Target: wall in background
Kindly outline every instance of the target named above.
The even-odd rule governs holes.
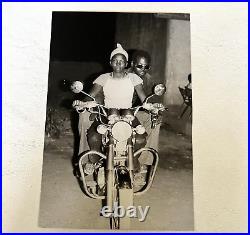
[[[152,66],[151,73],[155,82],[164,82],[165,68],[166,49],[166,45],[167,19],[158,18],[155,14],[147,14],[143,13],[139,14],[131,13],[128,14],[120,13],[117,15],[116,32],[116,41],[121,43],[126,49],[139,49],[147,51],[151,55],[152,59]]]
[[[165,71],[167,90],[164,100],[166,105],[181,105],[183,101],[182,97],[178,89],[178,86],[185,86],[188,82],[187,78],[191,71],[191,63],[190,40],[190,21],[180,20],[168,20],[167,30],[168,34],[167,41],[166,60]]]

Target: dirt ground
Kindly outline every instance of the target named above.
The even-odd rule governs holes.
[[[161,127],[160,142],[160,161],[153,184],[150,190],[144,195],[135,197],[134,202],[135,206],[151,206],[145,221],[140,223],[136,217],[132,221],[131,230],[164,231],[191,231],[194,229],[193,210],[193,185],[192,162],[192,148],[191,139],[180,133],[176,133],[166,125]],[[100,216],[101,201],[88,198],[82,192],[76,179],[73,174],[71,161],[73,154],[74,145],[73,140],[73,134],[69,132],[57,139],[46,138],[45,142],[45,146],[41,195],[39,226],[49,228],[65,228],[102,230],[109,229],[109,219]]]

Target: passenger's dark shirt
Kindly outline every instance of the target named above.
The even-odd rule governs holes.
[[[154,83],[152,82],[152,78],[150,74],[148,73],[147,72],[144,76],[140,77],[143,81],[143,88],[146,95],[147,96],[151,95],[153,92]],[[134,93],[132,102],[133,106],[137,106],[142,104],[135,90]],[[132,69],[130,68],[126,71],[131,72],[132,72]]]

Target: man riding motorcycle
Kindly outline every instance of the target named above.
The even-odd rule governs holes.
[[[133,97],[135,91],[142,104],[145,101],[146,97],[143,87],[143,80],[134,72],[130,72],[125,69],[127,65],[128,59],[128,53],[124,50],[120,44],[117,44],[117,48],[113,50],[110,56],[110,64],[113,70],[111,73],[106,73],[101,75],[93,82],[93,86],[89,94],[90,96],[95,97],[100,93],[103,92],[104,96],[104,106],[110,110],[118,110],[120,113],[123,110],[128,109],[132,107]],[[96,129],[99,123],[96,119],[88,129],[86,134],[84,131],[80,131],[81,136],[81,140],[87,136],[87,141],[89,146],[91,150],[101,151],[101,146],[102,142],[101,135],[97,133]],[[97,103],[94,101],[87,101],[89,97],[86,97],[84,101],[73,101],[73,107],[77,110],[83,110],[84,107],[93,108],[97,106]],[[93,172],[94,164],[99,160],[98,156],[92,155],[94,156],[89,157],[89,162],[85,165],[86,173],[90,173]],[[147,133],[143,135],[136,135],[136,146],[138,146],[134,148],[139,148],[145,145],[145,140]],[[135,171],[139,170],[139,163],[137,159],[135,159]],[[154,109],[155,106],[147,102],[147,109]],[[138,124],[138,120],[136,118],[133,122],[135,126]],[[147,67],[143,65],[142,72]]]

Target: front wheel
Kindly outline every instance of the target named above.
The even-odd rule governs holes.
[[[129,213],[129,207],[130,209],[132,205],[133,207],[133,189],[129,188],[120,188],[116,190],[114,200],[114,208],[113,215],[110,219],[110,223],[111,229],[115,229],[128,230],[130,229],[131,216]]]
[[[123,208],[125,213],[123,218],[122,216],[120,219],[120,229],[126,230],[130,229],[130,224],[131,220],[129,212],[129,209],[132,205],[133,207],[133,189],[129,188],[128,189],[125,188],[119,189],[119,205]]]

